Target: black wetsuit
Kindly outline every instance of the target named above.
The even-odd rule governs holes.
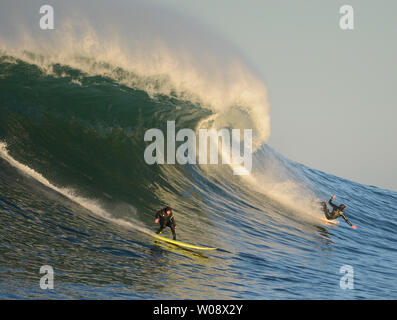
[[[351,227],[352,225],[346,217],[344,213],[340,207],[332,203],[332,198],[327,202],[332,206],[333,210],[332,212],[329,211],[327,206],[325,202],[321,202],[325,215],[328,220],[332,220],[342,217]]]
[[[160,225],[160,226],[157,232],[155,233],[160,234],[165,227],[170,227],[171,230],[173,235],[173,239],[176,240],[176,233],[175,229],[176,225],[175,219],[172,212],[168,215],[166,212],[166,208],[163,209],[158,211],[155,216],[156,220],[158,217]]]

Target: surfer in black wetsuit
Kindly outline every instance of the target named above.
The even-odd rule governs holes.
[[[348,219],[346,217],[343,211],[346,207],[344,204],[342,204],[338,206],[332,203],[332,199],[335,199],[335,195],[334,194],[331,199],[327,202],[332,206],[333,210],[330,212],[325,202],[321,202],[322,208],[325,215],[328,220],[333,220],[338,218],[341,217],[354,229],[356,229],[356,226],[352,225]]]
[[[155,216],[155,223],[156,223],[160,222],[160,226],[156,233],[158,233],[156,234],[162,233],[163,229],[168,226],[171,230],[173,235],[173,240],[176,240],[176,224],[175,219],[173,215],[171,207],[167,207],[163,209],[158,211]]]

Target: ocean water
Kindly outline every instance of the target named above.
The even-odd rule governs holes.
[[[91,35],[95,42],[92,46],[72,46],[79,34],[71,36],[60,52],[50,48],[59,48],[59,43],[53,39],[46,45],[31,44],[25,39],[22,47],[1,37],[0,82],[0,298],[23,299],[365,299],[397,299],[396,221],[397,193],[372,186],[363,185],[313,169],[287,159],[266,144],[269,120],[265,85],[244,66],[230,58],[230,63],[213,64],[220,53],[210,46],[217,53],[205,63],[191,63],[197,52],[181,62],[179,46],[173,52],[169,47],[152,57],[152,44],[143,46],[148,54],[131,55],[130,49],[108,41],[107,32]],[[254,128],[253,170],[250,176],[236,176],[229,165],[148,165],[142,156],[148,143],[143,141],[146,130],[156,127],[166,132],[166,121],[174,120],[177,129],[188,128],[196,130],[201,126]],[[200,252],[185,250],[159,241],[150,236],[155,229],[154,213],[166,204],[174,208],[179,240],[198,245],[217,247],[218,251]],[[327,200],[336,193],[335,203],[346,203],[346,216],[358,229],[354,230],[342,220],[335,224],[326,223],[318,202]],[[40,268],[45,264],[54,268],[54,290],[40,290]],[[341,266],[353,267],[354,289],[341,289]],[[175,46],[173,35],[170,47]],[[164,236],[172,236],[167,229]],[[64,31],[61,27],[56,37]]]

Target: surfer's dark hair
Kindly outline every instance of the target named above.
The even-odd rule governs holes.
[[[171,211],[172,213],[172,209],[169,207],[167,207],[163,210],[165,210],[165,212]]]

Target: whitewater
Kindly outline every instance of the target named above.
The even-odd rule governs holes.
[[[29,27],[35,18],[25,14],[30,10],[20,10],[21,1],[9,2],[14,11],[0,14],[0,268],[0,298],[9,298],[242,299],[393,299],[397,297],[395,215],[397,208],[397,192],[363,185],[313,169],[285,158],[265,143],[270,135],[270,111],[265,84],[234,47],[194,22],[157,7],[150,3],[116,1],[114,5],[96,1],[97,10],[91,11],[92,1],[57,3],[56,29],[49,34]],[[149,165],[144,161],[145,131],[158,127],[166,133],[167,121],[175,121],[176,129],[231,128],[253,130],[252,174],[237,177],[231,165]],[[214,252],[202,254],[162,243],[149,236],[157,227],[154,223],[154,213],[167,204],[175,210],[179,240],[193,244],[220,248]],[[352,230],[343,220],[334,224],[326,223],[318,202],[327,200],[336,193],[335,202],[347,204],[346,215],[358,229]],[[56,274],[54,290],[41,290],[39,286],[41,265],[52,265]],[[347,265],[354,268],[354,290],[342,290],[340,268]],[[35,10],[38,0],[25,5]]]

